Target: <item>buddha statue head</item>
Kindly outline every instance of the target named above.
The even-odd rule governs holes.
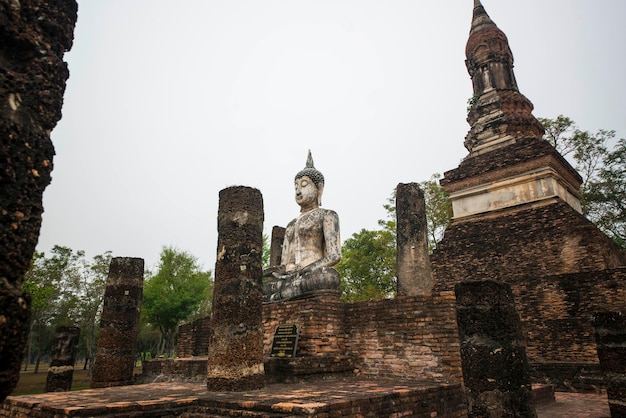
[[[295,176],[294,180],[296,187],[296,201],[302,206],[301,202],[307,198],[307,192],[311,193],[309,186],[308,181],[312,182],[313,186],[315,187],[316,197],[316,207],[321,206],[321,201],[324,185],[324,177],[322,173],[314,167],[314,164],[311,151],[309,150],[305,168],[298,172]]]

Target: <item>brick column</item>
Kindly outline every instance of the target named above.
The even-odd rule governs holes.
[[[597,351],[601,369],[603,373],[606,386],[610,410],[612,417],[626,417],[626,318],[622,312],[616,311],[614,312],[606,312],[596,313],[593,317],[593,321],[595,329],[595,336],[597,344]]]
[[[424,194],[417,183],[401,184],[396,187],[397,245],[396,274],[397,278],[397,294],[412,296],[430,293],[432,289],[431,269],[428,250],[427,222],[426,218]]]
[[[93,373],[90,387],[95,388],[127,385],[132,384],[133,372],[138,334],[138,328],[143,288],[144,260],[139,258],[118,257],[112,259],[110,266],[104,298],[104,305],[101,319],[98,343]]]
[[[38,241],[43,211],[42,194],[51,180],[54,150],[50,134],[60,119],[64,93],[69,72],[62,56],[72,47],[74,26],[77,18],[77,2],[72,0],[62,1],[29,0],[29,1],[0,1],[0,114],[0,330],[0,402],[14,390],[19,378],[20,368],[29,333],[30,299],[22,290],[22,281],[28,269]]]
[[[69,391],[71,388],[73,376],[76,350],[79,342],[80,328],[72,326],[61,326],[56,328],[51,354],[51,360],[46,381],[45,392],[56,392]]]
[[[272,230],[271,240],[270,247],[270,266],[277,266],[281,264],[282,254],[282,247],[284,239],[285,232],[285,228],[278,226],[274,226]]]
[[[242,391],[258,389],[265,386],[263,355],[262,290],[262,234],[264,217],[262,196],[260,191],[248,187],[238,186],[222,190],[219,195],[218,226],[218,242],[211,324],[213,331],[208,351],[207,388],[214,391]]]
[[[514,299],[509,285],[491,281],[462,282],[455,286],[457,302],[457,318],[461,343],[461,354],[463,378],[468,395],[469,409],[469,417],[536,417],[525,347],[525,342],[522,332],[520,319],[515,308]]]

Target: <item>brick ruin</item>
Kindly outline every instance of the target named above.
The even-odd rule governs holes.
[[[77,3],[71,0],[32,0],[25,2],[0,0],[0,168],[0,310],[0,359],[0,401],[14,389],[19,376],[19,368],[27,338],[30,313],[30,300],[21,290],[23,277],[29,267],[38,239],[43,209],[42,194],[51,179],[54,150],[49,134],[60,119],[64,92],[69,72],[62,56],[72,47],[74,26],[77,18]]]
[[[144,260],[140,258],[122,257],[114,257],[111,261],[105,289],[103,310],[101,317],[96,355],[90,387],[95,388],[129,385],[133,383],[133,372],[139,332],[139,325],[140,313],[143,291],[144,267]]]
[[[469,39],[466,46],[467,66],[474,88],[474,102],[468,114],[470,129],[464,143],[469,153],[458,167],[445,173],[440,183],[450,194],[454,216],[441,241],[431,257],[435,291],[453,290],[455,283],[476,280],[497,280],[511,286],[528,341],[528,355],[534,381],[554,383],[559,389],[592,390],[602,386],[591,320],[594,311],[626,306],[625,280],[626,258],[611,240],[582,215],[579,190],[581,178],[566,160],[542,137],[543,129],[533,115],[531,102],[519,92],[513,71],[513,57],[505,35],[488,16],[480,2],[476,2]]]
[[[264,215],[262,195],[258,189],[240,186],[223,189],[219,194],[217,255],[211,321],[212,334],[209,341],[208,354],[207,389],[214,391],[240,391],[260,389],[266,385],[263,365],[262,286],[262,236]]]
[[[300,382],[327,375],[364,376],[381,379],[420,379],[433,385],[422,391],[401,390],[389,398],[372,396],[364,407],[357,402],[336,407],[340,416],[375,411],[382,415],[392,411],[400,416],[418,405],[429,405],[418,416],[467,416],[465,396],[469,395],[470,415],[473,406],[521,411],[521,416],[534,416],[528,391],[529,381],[523,358],[527,357],[533,382],[548,381],[563,389],[578,390],[597,389],[602,385],[598,352],[611,361],[608,321],[595,312],[622,309],[626,304],[626,258],[613,243],[581,214],[579,188],[582,178],[542,137],[543,129],[532,114],[532,103],[518,91],[513,70],[513,57],[505,35],[488,16],[480,2],[476,0],[466,55],[475,96],[468,118],[471,128],[464,142],[469,154],[456,169],[446,172],[441,184],[450,193],[455,216],[431,259],[433,291],[406,292],[393,299],[348,303],[340,301],[336,291],[319,291],[302,298],[258,306],[261,316],[245,311],[243,326],[261,338],[265,372],[271,382]],[[215,366],[244,359],[219,341],[226,335],[234,336],[228,313],[241,304],[232,289],[245,284],[239,276],[248,254],[239,253],[234,244],[240,237],[223,245],[241,270],[221,272],[223,290],[218,291],[217,300],[223,299],[221,319],[204,318],[180,327],[178,360],[146,362],[143,373],[176,376],[170,380],[205,381],[207,374],[207,353]],[[273,358],[269,356],[276,326],[296,323],[301,331],[295,358]],[[25,217],[37,227],[23,230],[36,240],[41,211],[40,194],[49,180],[50,158],[32,158],[41,165],[25,171],[43,175],[36,200]],[[19,281],[33,252],[27,259],[12,258],[15,265],[5,265],[2,272],[14,288],[5,291],[0,309],[19,300]],[[167,387],[166,414],[214,411],[206,405],[225,404],[224,398],[196,403],[183,394],[180,405],[172,403],[170,393],[181,386]],[[20,122],[24,96],[9,96],[1,112]],[[156,416],[156,401],[143,405],[140,400],[126,406],[137,416]],[[479,347],[484,358],[471,359],[472,343],[486,335],[500,345]],[[12,327],[23,334],[24,308],[16,312],[11,310]],[[1,17],[4,31],[14,23],[21,10],[12,10],[11,18]],[[2,336],[0,348],[19,346],[21,336],[9,342]],[[16,408],[26,412],[28,402],[14,402],[0,413]],[[479,378],[486,372],[479,364],[495,366],[486,383]],[[217,389],[230,389],[233,385],[217,375]],[[3,221],[22,222],[20,216],[2,212]],[[500,363],[490,360],[504,349],[510,350]],[[67,30],[75,22],[58,10]],[[274,229],[271,244],[281,240],[281,229]],[[11,383],[12,375],[0,370],[0,380]],[[44,416],[55,416],[55,408],[47,415],[37,400],[32,400]],[[19,126],[6,137],[25,137]],[[306,415],[306,410],[284,409],[284,413]],[[615,405],[622,401],[623,386],[618,386]],[[104,378],[128,384],[132,381],[126,373],[122,379]],[[251,387],[259,388],[261,379],[253,374]],[[239,408],[256,403],[246,400],[234,402]],[[273,403],[271,411],[294,407]],[[18,249],[30,248],[25,241],[16,240]],[[251,369],[259,370],[256,349]],[[481,402],[494,400],[493,392],[500,397],[495,405]],[[71,44],[71,35],[60,45],[67,49]],[[126,364],[128,351],[115,362]],[[250,271],[261,270],[253,259]],[[94,415],[106,413],[106,408],[99,408]],[[16,277],[5,272],[21,271]]]
[[[45,388],[45,392],[69,391],[72,385],[75,359],[76,352],[78,345],[80,333],[80,328],[73,326],[59,326],[55,331],[55,335],[51,352],[50,366],[48,371]]]

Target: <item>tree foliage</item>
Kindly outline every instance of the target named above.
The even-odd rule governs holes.
[[[209,309],[212,289],[211,276],[210,271],[202,271],[197,259],[189,253],[170,247],[163,247],[157,273],[148,277],[145,281],[143,293],[142,312],[146,323],[158,328],[161,336],[160,346],[158,350],[159,354],[167,353],[171,357],[174,353],[176,336],[179,325],[195,316],[206,314]]]
[[[26,367],[32,358],[36,363],[35,370],[38,371],[39,358],[49,352],[55,329],[61,325],[78,326],[81,330],[78,353],[88,359],[94,359],[98,331],[97,326],[102,307],[105,283],[111,256],[109,251],[90,260],[86,259],[84,251],[75,251],[70,248],[56,245],[52,249],[49,255],[42,253],[35,253],[31,261],[31,266],[25,277],[23,289],[31,295],[32,309],[28,349],[26,359]]]
[[[342,247],[342,260],[336,267],[342,278],[342,298],[347,301],[354,301],[392,297],[396,291],[396,224],[395,189],[391,196],[383,206],[387,212],[387,218],[377,221],[381,229],[373,231],[363,229],[346,240]],[[426,214],[428,229],[429,251],[432,252],[450,221],[452,214],[451,204],[447,194],[439,184],[440,174],[434,174],[429,180],[419,183],[420,187],[424,192]]]
[[[549,142],[564,156],[571,162],[583,179],[580,191],[583,210],[587,217],[624,249],[626,249],[626,212],[624,204],[626,184],[625,173],[626,146],[624,138],[619,140],[612,149],[610,147],[615,137],[615,131],[601,129],[594,133],[579,129],[570,118],[560,115],[554,119],[538,118],[546,130],[544,137]]]
[[[396,240],[394,234],[387,230],[370,231],[363,228],[359,233],[354,234],[343,243],[342,250],[342,260],[336,267],[342,279],[342,298],[347,301],[355,301],[384,298],[394,296],[396,287],[395,268]]]

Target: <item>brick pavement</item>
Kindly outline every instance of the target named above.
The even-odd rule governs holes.
[[[538,418],[611,418],[607,397],[606,394],[591,394],[573,393],[555,392],[555,398],[556,402],[547,404],[539,405],[537,409]]]
[[[25,415],[36,409],[40,417],[97,416],[153,416],[177,416],[187,412],[195,413],[222,411],[215,415],[197,414],[193,416],[226,416],[226,411],[247,411],[245,416],[256,417],[315,416],[323,417],[336,416],[329,412],[334,411],[342,416],[354,416],[360,413],[365,414],[373,408],[383,406],[370,399],[396,402],[412,397],[436,399],[442,395],[454,398],[459,388],[447,387],[451,390],[443,394],[438,387],[427,381],[408,381],[380,379],[346,378],[336,379],[316,380],[293,384],[271,384],[261,390],[246,392],[207,392],[205,384],[191,383],[159,383],[110,388],[9,397],[0,408],[0,416],[16,416],[17,411]],[[556,402],[540,404],[537,408],[538,418],[610,418],[610,413],[606,394],[582,394],[557,392],[555,396]],[[425,415],[416,414],[407,416],[452,416],[443,411],[433,415],[429,412]]]

